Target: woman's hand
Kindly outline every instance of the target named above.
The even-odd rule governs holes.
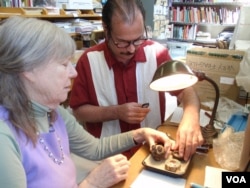
[[[107,158],[100,163],[102,164],[99,165],[92,171],[90,173],[79,186],[79,188],[107,188],[127,178],[128,168],[129,170],[130,163],[124,155],[120,154]]]
[[[136,130],[135,130],[132,132],[133,136],[135,142],[139,143],[143,143],[144,142],[148,143],[150,147],[150,152],[153,146],[153,145],[161,143],[163,146],[164,144],[164,150],[166,151],[165,156],[166,159],[170,153],[172,142],[166,134],[166,133],[159,131],[156,130],[151,128],[141,128]]]

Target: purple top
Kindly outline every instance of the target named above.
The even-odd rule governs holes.
[[[9,125],[16,138],[18,141],[22,156],[22,162],[26,175],[28,188],[52,188],[56,187],[65,188],[74,188],[78,187],[76,181],[76,170],[73,161],[71,160],[69,146],[68,137],[65,124],[62,118],[59,114],[56,121],[53,126],[48,133],[41,133],[38,138],[38,141],[35,147],[31,141],[27,142],[27,138],[22,131],[18,134],[10,122],[6,120],[8,117],[8,112],[4,108],[0,108],[0,119],[5,119],[7,124]],[[54,162],[54,159],[63,159],[63,163],[61,164]],[[54,157],[50,157],[49,153],[52,153]],[[44,144],[40,143],[40,140],[44,141]],[[46,152],[46,146],[48,147]],[[59,142],[58,137],[60,140]]]

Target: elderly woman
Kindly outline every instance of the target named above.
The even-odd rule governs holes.
[[[0,186],[6,188],[43,188],[56,187],[60,188],[85,187],[108,187],[126,178],[129,165],[127,158],[120,153],[141,143],[148,143],[150,148],[156,143],[163,142],[166,150],[166,158],[171,146],[170,141],[164,133],[148,128],[142,128],[124,133],[100,139],[95,138],[83,129],[72,115],[60,105],[66,99],[71,86],[71,80],[77,76],[77,73],[70,61],[75,51],[75,43],[67,33],[53,24],[49,22],[31,18],[24,18],[15,16],[5,20],[0,26],[0,147],[1,154],[0,167]],[[103,160],[88,175],[79,185],[76,181],[76,171],[70,153],[92,160]]]

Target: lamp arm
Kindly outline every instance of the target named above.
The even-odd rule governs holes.
[[[213,108],[209,124],[213,125],[216,114],[217,109],[219,101],[220,94],[219,92],[219,88],[215,81],[214,81],[206,76],[205,75],[205,80],[206,80],[212,84],[215,90],[215,94],[216,94]]]
[[[209,82],[211,84],[212,84],[215,90],[215,96],[216,94],[214,104],[211,116],[209,123],[211,125],[215,124],[214,123],[214,121],[216,114],[217,108],[219,103],[219,99],[220,95],[219,88],[215,81],[205,75],[205,73],[197,71],[193,71],[196,76],[198,77],[199,81],[205,80]]]

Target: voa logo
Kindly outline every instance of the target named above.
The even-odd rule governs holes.
[[[241,188],[250,188],[250,172],[222,172],[222,188],[227,188],[231,185],[234,185],[235,188],[235,185],[239,185],[240,187]]]
[[[226,176],[227,182],[229,183],[233,182],[231,183],[247,183],[246,180],[244,176],[238,177],[240,176]]]

